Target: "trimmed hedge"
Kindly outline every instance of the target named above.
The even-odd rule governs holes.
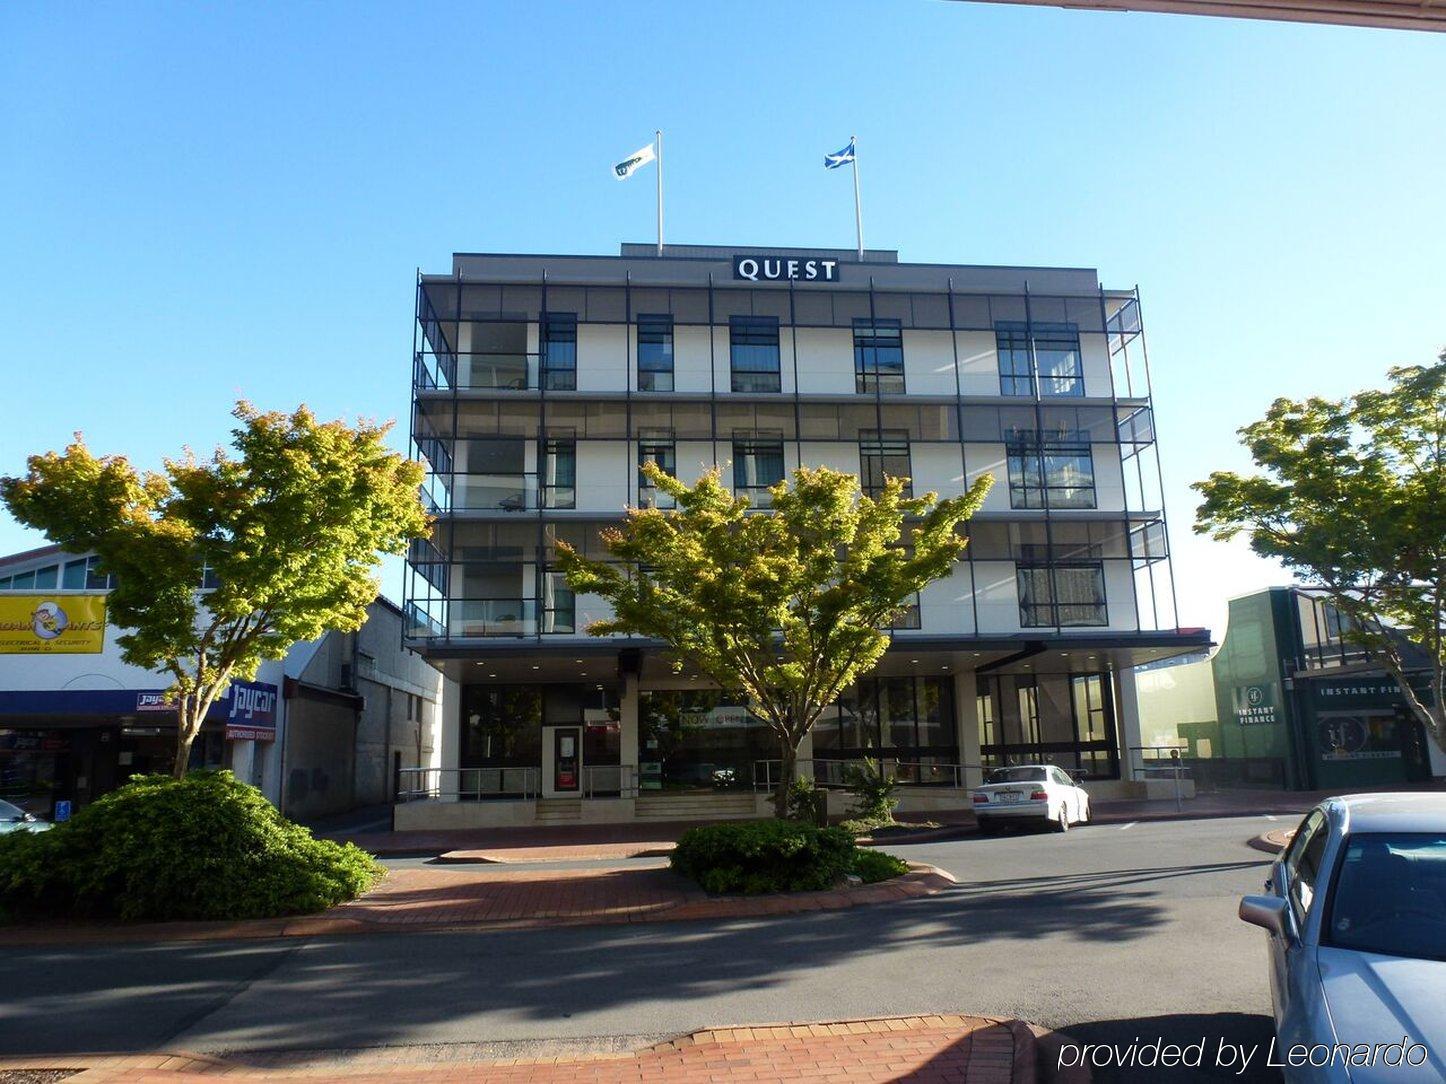
[[[854,870],[856,848],[853,837],[839,828],[819,828],[795,821],[764,820],[726,823],[689,829],[681,838],[670,860],[671,868],[695,881],[708,892],[753,894],[829,889]]]
[[[260,918],[316,912],[357,897],[374,883],[381,871],[370,855],[353,845],[315,839],[308,829],[287,820],[256,788],[237,781],[230,771],[195,771],[179,781],[167,776],[141,776],[79,811],[72,820],[43,833],[13,833],[0,837],[0,909],[18,915],[97,917],[142,920]]]
[[[908,870],[908,863],[895,856],[886,853],[860,847],[855,856],[854,871],[864,883],[874,883],[902,875]]]

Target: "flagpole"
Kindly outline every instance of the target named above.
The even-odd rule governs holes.
[[[851,136],[851,145],[854,151],[852,161],[856,214],[857,252],[858,258],[861,263],[864,257],[864,244],[862,226],[861,207],[856,136]]]
[[[655,130],[657,162],[657,256],[662,257],[664,249],[664,220],[663,197],[663,138],[661,130]]]

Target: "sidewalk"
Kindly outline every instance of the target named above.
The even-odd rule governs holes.
[[[690,882],[668,870],[622,864],[561,871],[492,865],[393,869],[382,883],[360,898],[317,915],[286,918],[207,922],[34,924],[0,927],[0,946],[19,945],[317,937],[364,933],[409,933],[446,930],[494,930],[647,922],[747,918],[846,909],[934,895],[954,885],[953,877],[934,867],[915,863],[903,876],[874,884],[849,885],[824,891],[751,896],[710,896]]]
[[[436,855],[458,852],[453,861],[511,862],[616,859],[666,853],[686,829],[707,822],[685,821],[611,824],[582,824],[429,831],[328,833],[329,838],[349,841],[380,856],[417,854]],[[1214,792],[1183,800],[1178,811],[1173,800],[1100,800],[1091,805],[1095,822],[1120,823],[1138,820],[1199,819],[1257,815],[1301,816],[1322,798],[1340,792],[1241,791]],[[972,808],[902,815],[941,823],[958,832],[973,830],[976,824]],[[882,841],[882,846],[928,841],[922,838],[915,841],[900,839]]]
[[[0,1072],[82,1069],[66,1079],[82,1084],[128,1081],[174,1084],[223,1076],[233,1080],[345,1080],[353,1084],[435,1081],[631,1084],[648,1081],[719,1082],[806,1080],[833,1084],[896,1081],[1032,1084],[1040,1078],[1036,1034],[1021,1022],[962,1015],[938,1015],[704,1030],[634,1051],[577,1056],[489,1059],[485,1047],[462,1047],[422,1062],[409,1048],[381,1048],[327,1064],[307,1063],[293,1054],[226,1060],[182,1052],[134,1056],[66,1056],[0,1060]]]

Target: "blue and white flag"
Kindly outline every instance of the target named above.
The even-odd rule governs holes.
[[[851,138],[850,142],[846,147],[835,153],[825,155],[824,159],[825,169],[835,169],[855,161],[855,141]]]

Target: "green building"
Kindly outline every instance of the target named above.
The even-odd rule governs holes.
[[[1446,775],[1446,757],[1409,713],[1395,682],[1341,636],[1346,620],[1327,599],[1306,589],[1281,586],[1231,600],[1226,635],[1214,658],[1140,674],[1137,683],[1142,732],[1160,746],[1176,746],[1200,788],[1251,787],[1320,790],[1399,785]],[[1200,693],[1207,672],[1214,696],[1213,717],[1205,718]],[[1428,658],[1412,649],[1421,668],[1423,689]],[[1170,670],[1195,671],[1160,680]]]

